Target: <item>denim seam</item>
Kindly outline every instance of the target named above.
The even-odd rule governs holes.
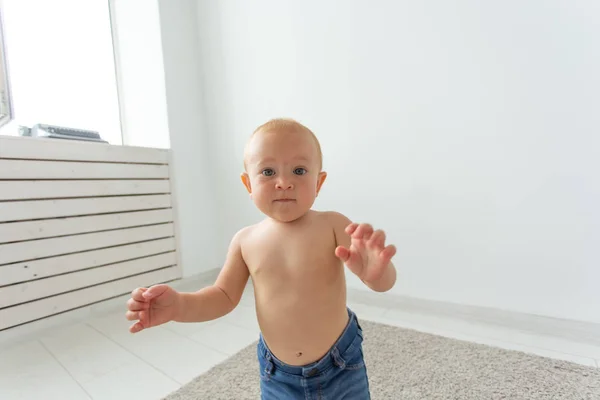
[[[307,383],[307,382],[306,378],[302,377],[301,380],[301,384],[304,389],[304,396],[306,400],[310,400],[310,393],[309,386]]]

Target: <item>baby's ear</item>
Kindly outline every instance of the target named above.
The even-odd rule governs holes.
[[[324,171],[323,171],[319,173],[317,184],[317,195],[318,195],[320,191],[323,184],[327,177],[327,173]]]
[[[245,172],[241,174],[241,179],[248,193],[252,194],[250,181],[249,176],[246,172]]]

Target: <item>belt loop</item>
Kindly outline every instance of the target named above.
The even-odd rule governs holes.
[[[265,349],[265,355],[266,363],[265,372],[270,375],[271,375],[273,374],[274,366],[275,368],[271,353],[266,347]]]
[[[273,375],[274,366],[273,362],[269,360],[268,362],[267,360],[267,364],[265,368],[265,372],[270,375]]]
[[[339,367],[340,369],[344,369],[346,366],[346,362],[340,354],[338,349],[336,345],[332,350],[331,353],[335,365]]]

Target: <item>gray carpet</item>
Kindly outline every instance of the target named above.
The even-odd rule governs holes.
[[[472,343],[437,336],[361,320],[365,335],[364,350],[370,383],[372,399],[412,399],[458,399],[462,400],[479,399],[512,399],[535,400],[539,399],[600,400],[600,369]],[[254,343],[168,396],[163,400],[222,399],[233,400],[259,399],[258,363]]]

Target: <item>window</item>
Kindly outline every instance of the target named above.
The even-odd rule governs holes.
[[[30,127],[39,123],[100,132],[102,138],[112,144],[123,144],[121,125],[109,2],[105,0],[3,0],[2,7],[5,57],[8,71],[13,118],[9,123],[0,128],[0,135],[19,135],[20,126]]]
[[[12,99],[10,93],[10,89],[4,53],[4,47],[1,9],[0,12],[0,128],[11,121],[13,113],[12,112]]]

